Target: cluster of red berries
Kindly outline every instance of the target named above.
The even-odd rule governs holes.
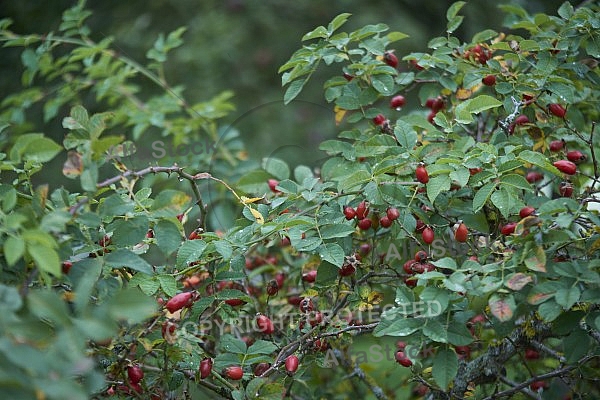
[[[343,212],[346,219],[349,220],[357,219],[359,229],[364,230],[369,230],[373,225],[373,221],[367,217],[370,212],[368,202],[362,200],[356,208],[349,206],[344,207]],[[379,220],[375,219],[375,222],[379,222],[379,225],[385,228],[389,228],[395,220],[399,218],[400,214],[397,208],[391,207],[386,210],[386,212]]]
[[[434,118],[438,112],[445,108],[445,103],[444,99],[440,96],[439,96],[435,98],[428,98],[425,103],[425,107],[429,108],[431,110],[427,117],[427,120],[431,123],[433,123]]]
[[[432,264],[428,262],[427,263],[428,255],[424,250],[420,250],[416,252],[414,259],[409,260],[404,263],[403,268],[404,272],[409,275],[404,278],[404,283],[409,287],[415,287],[418,281],[412,275],[433,271],[437,268]]]
[[[397,342],[397,344],[398,349],[395,354],[395,361],[404,367],[410,367],[414,364],[413,363],[404,352],[406,346],[406,342],[401,341]]]
[[[471,48],[466,50],[463,54],[463,58],[477,62],[481,64],[486,64],[489,59],[491,59],[492,54],[491,50],[479,44],[477,44]]]

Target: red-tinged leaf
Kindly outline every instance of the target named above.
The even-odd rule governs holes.
[[[532,277],[528,275],[521,273],[517,273],[513,275],[506,281],[505,285],[512,290],[518,291],[520,290],[529,283],[533,281]]]
[[[499,320],[503,322],[509,321],[513,316],[516,307],[513,296],[504,297],[504,298],[497,295],[494,295],[490,297],[488,304],[490,308],[491,313]]]
[[[546,272],[546,256],[544,250],[542,246],[536,247],[524,261],[525,264],[528,269],[538,272]]]

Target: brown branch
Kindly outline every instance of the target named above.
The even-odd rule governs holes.
[[[129,170],[121,174],[97,183],[98,188],[106,187],[116,183],[125,178],[130,177],[138,178],[151,173],[176,173],[181,178],[189,181],[197,200],[196,203],[200,210],[200,226],[204,228],[205,226],[206,206],[204,205],[200,191],[196,181],[209,178],[211,174],[205,173],[200,173],[193,175],[185,172],[183,168],[175,165],[169,167],[151,166],[138,171]]]

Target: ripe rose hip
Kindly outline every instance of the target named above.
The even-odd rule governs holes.
[[[466,242],[468,237],[468,230],[467,226],[463,223],[460,223],[458,227],[456,229],[454,235],[455,240],[462,243]]]
[[[389,228],[392,224],[394,222],[387,217],[387,216],[388,215],[384,216],[379,220],[380,225],[385,228]]]
[[[566,155],[568,160],[572,162],[577,164],[582,162],[585,161],[587,157],[580,151],[578,150],[573,150],[568,152],[567,153]]]
[[[544,177],[543,174],[539,173],[540,172],[531,171],[526,174],[526,179],[529,183],[533,183],[541,181]]]
[[[199,234],[198,230],[194,230],[189,234],[188,239],[191,240],[199,239],[202,237]]]
[[[242,379],[243,375],[243,371],[241,367],[237,366],[232,366],[228,367],[223,371],[225,376],[230,379],[234,380],[238,380]]]
[[[167,310],[171,313],[173,313],[187,306],[191,303],[192,297],[192,292],[183,292],[178,294],[173,297],[167,302],[165,306]]]
[[[434,119],[437,113],[436,111],[431,111],[427,116],[427,121],[432,124],[434,123]]]
[[[491,74],[490,75],[486,75],[486,76],[482,78],[482,82],[487,86],[494,86],[496,83],[496,76]]]
[[[568,182],[561,182],[559,185],[559,192],[562,197],[571,197],[573,193],[573,186]]]
[[[522,218],[524,218],[531,215],[532,214],[536,211],[534,207],[529,206],[525,206],[527,207],[524,207],[520,210],[519,215]]]
[[[427,244],[431,244],[434,240],[435,237],[433,229],[430,227],[426,227],[423,232],[422,234],[422,238],[425,243]]]
[[[356,217],[360,220],[365,219],[369,212],[367,201],[361,201],[357,207],[356,210]]]
[[[577,166],[573,162],[566,160],[560,160],[553,163],[553,165],[559,170],[564,173],[569,175],[573,175],[575,174],[577,170]]]
[[[64,274],[68,274],[73,265],[71,261],[63,261],[62,264],[62,271]]]
[[[276,280],[273,279],[267,283],[266,291],[269,296],[276,296],[279,290],[279,286]]]
[[[269,363],[263,362],[256,365],[253,370],[254,375],[258,377],[263,375],[270,367],[271,366]]]
[[[415,253],[415,255],[414,260],[418,262],[422,262],[426,260],[428,257],[428,255],[426,251],[420,250]]]
[[[416,286],[417,284],[417,279],[415,279],[411,277],[405,277],[403,281],[407,286],[412,288]]]
[[[233,307],[240,306],[246,304],[246,302],[245,301],[240,299],[235,298],[233,299],[229,299],[225,300],[225,303]]]
[[[386,120],[386,117],[382,114],[377,114],[373,119],[374,124],[378,126],[383,124]]]
[[[347,220],[351,220],[355,218],[356,216],[356,212],[353,207],[347,206],[345,206],[343,212]]]
[[[386,214],[388,218],[392,221],[393,221],[399,218],[400,214],[397,208],[393,207],[386,209]]]
[[[407,260],[403,265],[403,269],[406,273],[411,275],[414,274],[413,267],[413,265],[417,263],[417,261],[411,260]]]
[[[268,179],[268,181],[267,182],[270,189],[273,193],[280,193],[280,191],[276,189],[276,188],[279,183],[280,182],[275,179]]]
[[[314,305],[310,297],[304,297],[306,298],[302,298],[299,304],[299,310],[303,313],[309,313],[313,311],[314,309]]]
[[[512,222],[508,223],[501,228],[501,234],[507,236],[505,235],[509,235],[514,234],[517,223],[515,222]]]
[[[545,381],[535,381],[530,384],[531,391],[538,392],[540,389],[548,387]]]
[[[564,140],[553,140],[555,141],[551,141],[549,145],[549,150],[553,152],[557,152],[563,149],[565,142]]]
[[[312,270],[307,272],[302,275],[302,280],[309,283],[315,282],[317,274],[317,270]]]
[[[423,164],[421,164],[416,168],[415,172],[416,178],[419,182],[424,184],[428,183],[429,180],[429,176],[427,171]]]
[[[259,331],[265,334],[269,335],[273,333],[274,331],[274,326],[271,320],[266,316],[262,314],[261,314],[257,316],[256,321],[257,326]]]
[[[282,288],[285,282],[286,275],[284,273],[280,272],[281,273],[277,273],[274,278],[278,286],[278,288]]]
[[[132,384],[136,384],[140,382],[143,378],[144,377],[144,373],[142,369],[137,365],[132,365],[127,368],[127,373],[129,381]]]
[[[394,109],[397,109],[402,107],[405,105],[406,101],[405,97],[401,95],[396,95],[398,96],[394,96],[390,101],[390,107]]]
[[[298,357],[295,355],[291,355],[286,358],[285,363],[285,368],[288,373],[291,374],[295,373],[298,369],[299,361]]]
[[[211,358],[205,358],[201,361],[199,369],[200,373],[200,378],[203,379],[207,378],[211,373],[213,365],[213,362]]]
[[[356,268],[351,264],[345,264],[338,270],[338,274],[343,277],[350,276],[354,274],[356,270]]]
[[[360,245],[359,250],[360,255],[364,256],[368,254],[371,250],[372,246],[368,243],[364,243]]]
[[[368,230],[370,229],[372,225],[372,221],[370,219],[364,218],[366,219],[363,219],[358,222],[358,227],[362,230]]]
[[[418,65],[418,61],[414,59],[413,59],[408,62],[414,67],[414,68],[420,71],[424,69],[424,67],[419,64]]]
[[[395,358],[398,363],[404,367],[409,367],[413,365],[412,361],[409,359],[403,351],[397,351],[395,355]]]
[[[564,118],[566,114],[566,110],[562,105],[555,103],[553,103],[548,106],[548,110],[554,115],[560,118]]]
[[[354,76],[345,72],[344,71],[343,76],[347,81],[352,81],[350,80],[354,79]]]
[[[390,51],[386,51],[383,56],[383,59],[385,63],[389,66],[395,69],[398,65],[398,59],[394,53]]]
[[[516,125],[523,125],[530,122],[529,118],[525,115],[520,115],[515,118],[514,123]]]
[[[529,348],[525,350],[525,359],[530,360],[532,360],[539,359],[540,355],[540,354],[537,350]]]

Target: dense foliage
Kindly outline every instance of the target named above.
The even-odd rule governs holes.
[[[531,15],[517,5],[500,6],[507,15],[507,33],[486,29],[465,42],[453,35],[463,22],[461,1],[448,8],[446,35],[429,40],[428,51],[401,55],[391,46],[407,36],[380,23],[343,33],[349,14],[343,14],[303,36],[303,45],[281,68],[285,103],[292,102],[323,64],[338,72],[323,86],[341,133],[319,147],[329,156],[317,170],[302,166],[291,169],[283,159],[268,158],[252,171],[237,131],[218,123],[232,108],[229,91],[203,103],[189,104],[181,87],[171,87],[163,71],[169,51],[182,45],[183,27],[157,39],[144,65],[114,50],[111,37],[94,42],[85,21],[91,15],[82,2],[65,12],[58,31],[44,35],[13,33],[8,20],[0,20],[0,43],[21,49],[23,90],[6,95],[0,105],[2,143],[0,201],[1,284],[0,393],[7,398],[85,399],[112,396],[146,398],[323,398],[421,396],[432,398],[505,398],[509,397],[580,398],[598,397],[600,326],[600,244],[598,147],[599,47],[599,7],[562,5],[557,16]],[[60,144],[43,133],[27,117],[40,112],[48,125],[60,120],[65,136]],[[57,188],[36,178],[45,170],[69,178],[69,184]],[[140,77],[155,83],[161,94],[148,94],[137,84]],[[147,143],[148,131],[159,129],[164,140]],[[407,102],[419,100],[420,105],[407,113]]]

